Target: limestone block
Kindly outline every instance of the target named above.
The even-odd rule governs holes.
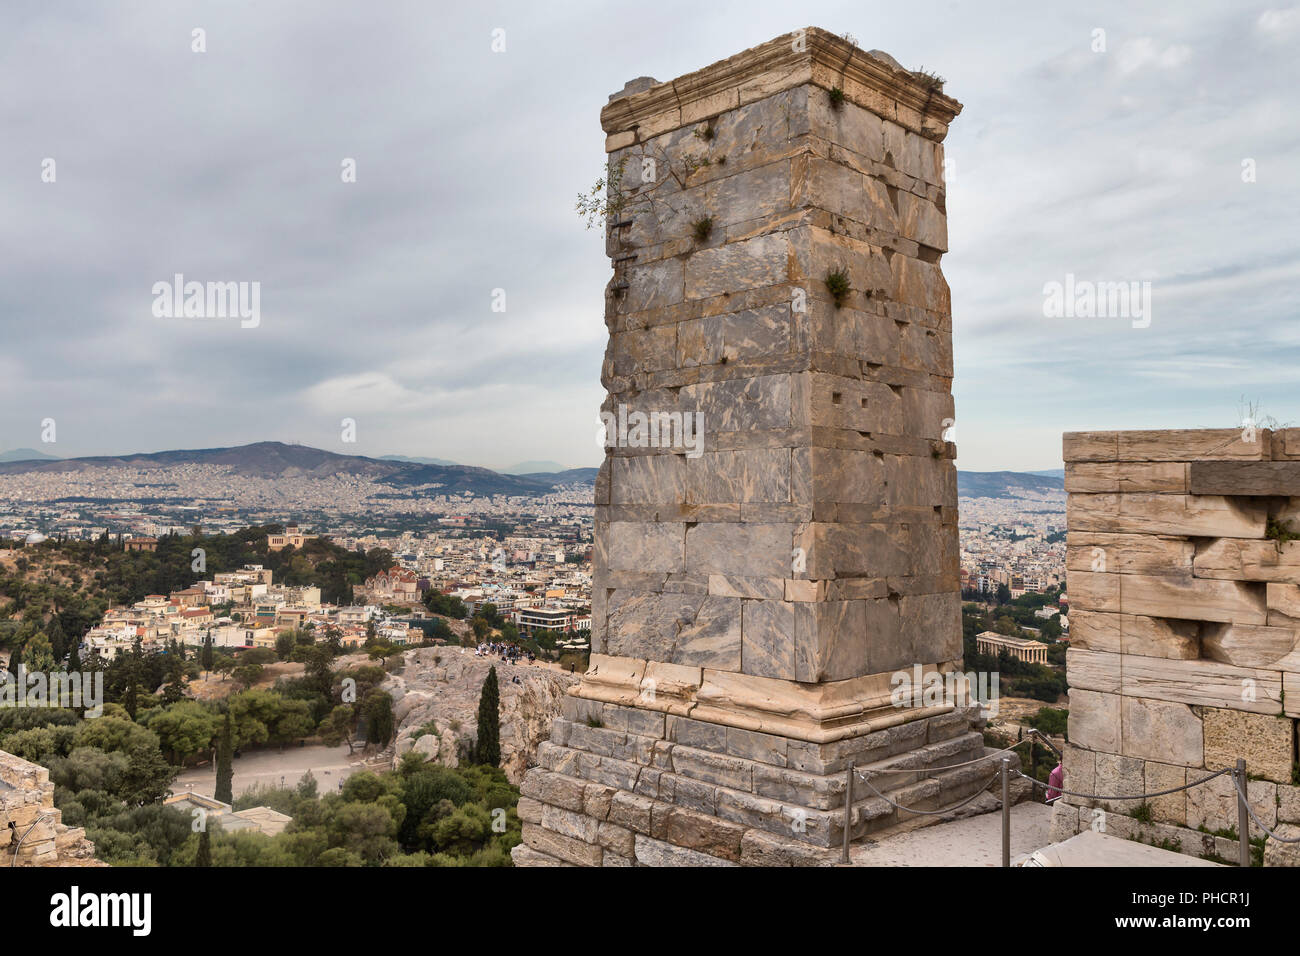
[[[1151,657],[1124,656],[1122,663],[1122,691],[1125,696],[1148,698],[1260,713],[1277,714],[1281,712],[1281,681],[1278,673],[1233,666],[1205,660],[1169,660]]]
[[[1183,462],[1132,463],[1128,462],[1080,462],[1070,462],[1065,469],[1065,490],[1069,493],[1142,493],[1187,494],[1187,464]]]
[[[1137,796],[1144,793],[1144,761],[1136,758],[1099,752],[1096,756],[1096,793],[1103,798],[1100,802],[1120,813],[1128,814],[1141,803],[1135,800],[1116,800],[1112,798]]]
[[[1195,546],[1186,538],[1143,534],[1121,534],[1071,531],[1067,535],[1067,568],[1080,571],[1093,571],[1138,574],[1191,576]]]
[[[591,845],[574,838],[563,835],[531,823],[522,823],[522,836],[524,844],[536,851],[566,862],[581,866],[600,866],[603,849],[598,845]]]
[[[741,362],[790,353],[793,344],[789,305],[782,304],[738,312],[707,316],[682,322],[676,326],[676,367],[685,368]]]
[[[541,826],[555,833],[590,844],[596,842],[598,823],[597,819],[587,816],[581,812],[575,812],[549,805],[543,805],[541,813]]]
[[[683,458],[687,485],[685,500],[695,503],[760,502],[788,502],[790,498],[791,455],[789,448],[762,449],[706,453],[695,459]]]
[[[1261,625],[1267,622],[1265,602],[1260,585],[1239,582],[1204,579],[1182,579],[1152,575],[1123,574],[1117,576],[1120,594],[1120,609],[1123,613],[1159,617]]]
[[[1076,494],[1070,495],[1067,501],[1067,523],[1072,531],[1110,532],[1221,537],[1263,538],[1267,513],[1263,506],[1250,500],[1224,497],[1170,494]]]
[[[773,233],[698,251],[686,261],[684,276],[686,299],[699,299],[732,292],[740,288],[753,288],[785,282],[790,278],[788,265],[789,249],[788,237],[781,233]]]
[[[1082,689],[1070,689],[1070,711],[1068,721],[1068,736],[1071,743],[1086,749],[1101,752],[1115,753],[1121,750],[1122,737],[1121,722],[1121,699],[1119,695],[1096,692]]]
[[[1225,663],[1246,667],[1269,668],[1296,649],[1297,631],[1290,627],[1284,627],[1235,624],[1205,624],[1201,638],[1202,654],[1207,658]]]
[[[1300,823],[1300,787],[1292,785],[1279,784],[1278,791],[1278,820],[1288,823]]]
[[[1254,713],[1246,713],[1236,709],[1206,708],[1201,710],[1205,739],[1205,766],[1212,769],[1235,765],[1237,758],[1245,758],[1248,773],[1279,783],[1288,783],[1291,779],[1294,738],[1294,722],[1290,719]]]
[[[1072,610],[1069,615],[1071,625],[1070,632],[1070,645],[1072,649],[1078,649],[1119,653],[1121,649],[1120,622],[1122,615],[1081,610]]]
[[[1281,543],[1271,540],[1259,540],[1218,538],[1198,547],[1193,566],[1195,576],[1246,581],[1293,583],[1300,581],[1300,542]]]
[[[1079,807],[1058,801],[1053,806],[1049,834],[1049,842],[1056,843],[1066,840],[1080,832],[1079,821]]]
[[[765,600],[779,600],[787,599],[786,584],[790,583],[788,579],[774,577],[764,578],[738,575],[710,574],[708,578],[708,594],[727,597],[751,598]]]
[[[1285,496],[1300,495],[1300,462],[1290,461],[1191,461],[1189,468],[1189,489],[1191,493],[1201,495],[1232,495]]]
[[[1275,582],[1268,582],[1266,587],[1267,624],[1282,628],[1300,627],[1300,585]]]
[[[686,528],[683,523],[633,522],[614,521],[609,524],[607,539],[609,568],[614,571],[657,572],[679,572],[685,569]]]
[[[1117,432],[1119,461],[1166,461],[1185,462],[1197,460],[1267,460],[1270,454],[1269,434],[1267,430],[1256,430],[1254,442],[1244,440],[1244,430],[1240,428],[1222,429],[1182,429]]]
[[[807,525],[793,539],[794,548],[802,548],[806,561],[806,572],[798,575],[817,580],[845,577],[881,578],[905,575],[911,570],[910,537],[908,529],[902,525],[881,523],[861,524],[815,522]]]
[[[672,503],[686,500],[686,457],[674,454],[660,454],[629,457],[611,457],[610,500],[614,504]]]
[[[1120,612],[1120,574],[1073,570],[1067,569],[1067,590],[1069,594],[1072,608],[1096,611]]]
[[[1201,657],[1200,627],[1196,622],[1128,614],[1118,614],[1122,654],[1178,660],[1191,660]]]
[[[609,598],[607,648],[610,655],[645,658],[676,664],[714,667],[724,669],[740,669],[740,599],[687,594],[647,592],[616,588]]]
[[[714,448],[717,434],[726,432],[786,428],[793,424],[792,379],[790,375],[776,374],[740,379],[690,384],[681,388],[680,401],[683,409],[697,411],[701,416],[705,450]]]
[[[625,277],[629,287],[623,293],[621,309],[625,314],[669,307],[682,301],[684,294],[684,266],[680,259],[668,259],[632,266],[626,270]]]
[[[1151,793],[1186,785],[1188,772],[1186,767],[1162,763],[1149,759],[1144,766],[1144,792]],[[1153,819],[1160,822],[1186,826],[1186,790],[1148,799]]]
[[[1263,863],[1264,867],[1300,867],[1300,842],[1283,843],[1271,838],[1266,840]],[[1292,824],[1281,824],[1276,829],[1277,835],[1283,839],[1295,841],[1300,839],[1300,826]]]
[[[685,536],[685,567],[692,573],[707,576],[715,574],[779,578],[790,576],[795,527],[791,524],[765,524],[707,523],[686,527]],[[825,577],[830,575],[810,574],[809,577]]]
[[[883,119],[871,111],[851,102],[845,102],[838,108],[832,108],[828,97],[824,95],[812,95],[806,99],[811,132],[816,136],[834,143],[857,154],[861,161],[876,163],[883,161],[885,151]]]
[[[1190,788],[1187,792],[1187,826],[1196,829],[1203,828],[1212,832],[1237,829],[1238,822],[1237,791],[1229,775],[1222,775],[1202,785]],[[1276,820],[1276,786],[1262,781],[1248,781],[1247,792],[1249,805],[1266,824],[1273,828]],[[1251,838],[1263,836],[1252,820],[1249,825]],[[1237,847],[1232,846],[1229,857],[1235,859]],[[1189,770],[1189,778],[1195,775]]]
[[[1077,688],[1108,693],[1119,693],[1121,685],[1120,663],[1121,654],[1081,649],[1072,646],[1066,653],[1066,667],[1071,688]]]
[[[735,862],[690,849],[638,834],[635,843],[635,850],[637,863],[644,866],[663,867],[704,866],[710,867],[735,866]]]
[[[1063,459],[1067,466],[1074,462],[1113,462],[1118,460],[1118,432],[1067,432],[1063,434]]]
[[[1122,708],[1123,750],[1127,755],[1191,767],[1202,767],[1205,762],[1205,740],[1201,722],[1189,706],[1181,703],[1124,696]]]
[[[762,600],[747,600],[742,602],[743,673],[757,676],[784,679],[796,679],[800,673],[796,634],[801,630],[808,632],[816,626],[811,619],[812,611],[809,605],[798,605],[794,602]],[[796,627],[796,615],[807,618],[801,628]]]

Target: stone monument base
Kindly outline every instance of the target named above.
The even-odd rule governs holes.
[[[842,725],[834,739],[818,742],[670,713],[677,706],[656,698],[657,709],[584,697],[593,689],[586,681],[567,697],[550,739],[538,748],[539,765],[525,775],[518,811],[523,823],[523,842],[512,854],[517,865],[816,865],[837,861],[845,824],[846,771],[850,763],[870,774],[871,786],[897,804],[924,811],[948,807],[986,788],[995,772],[992,761],[942,771],[985,755],[979,707],[942,706],[894,712],[881,730],[881,714],[861,715],[854,725]],[[910,821],[917,826],[931,820],[901,811],[856,780],[850,820],[854,840]]]

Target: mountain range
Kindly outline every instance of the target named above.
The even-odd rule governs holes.
[[[556,472],[507,475],[484,468],[452,464],[432,464],[416,460],[385,459],[339,454],[307,446],[274,442],[259,442],[242,446],[61,459],[45,458],[0,461],[0,474],[59,473],[82,471],[94,467],[164,468],[187,465],[228,466],[243,476],[270,478],[321,478],[339,474],[356,475],[403,489],[434,483],[442,494],[505,495],[532,497],[548,493],[563,485],[594,483],[597,468],[581,468]]]
[[[159,468],[193,464],[226,465],[249,477],[324,477],[338,473],[362,476],[399,488],[437,483],[441,492],[452,494],[537,496],[563,485],[594,483],[597,468],[561,469],[555,462],[526,462],[505,473],[435,458],[415,458],[393,455],[377,458],[340,454],[302,445],[273,442],[260,442],[242,446],[61,459],[27,448],[0,453],[0,474],[79,472],[91,467]],[[1061,470],[1034,473],[1006,471],[977,472],[957,471],[959,497],[1011,497],[1024,492],[1063,492]]]

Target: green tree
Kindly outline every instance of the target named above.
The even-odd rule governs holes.
[[[477,714],[477,736],[474,747],[473,763],[497,767],[500,762],[499,686],[495,666],[492,666],[483,684]]]
[[[201,666],[206,673],[210,673],[213,668],[214,658],[214,652],[211,634],[207,633],[205,636],[202,648],[200,660]]]
[[[227,708],[224,717],[223,725],[218,740],[216,764],[216,780],[215,799],[229,804],[233,802],[233,726],[230,712]]]
[[[195,867],[212,867],[212,861],[211,849],[209,833],[206,828],[199,833],[197,853],[194,864]]]
[[[367,744],[374,744],[380,747],[386,746],[391,740],[395,729],[391,697],[387,692],[375,690],[366,697],[363,703],[362,713],[365,723]]]

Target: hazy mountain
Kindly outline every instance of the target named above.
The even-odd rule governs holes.
[[[260,442],[242,446],[79,458],[14,461],[0,463],[0,474],[40,472],[55,473],[81,471],[91,467],[125,467],[148,469],[192,464],[225,465],[244,475],[269,478],[324,477],[341,473],[362,476],[403,489],[426,484],[437,484],[439,493],[454,494],[535,496],[549,492],[559,485],[594,480],[595,469],[580,469],[556,474],[504,475],[488,469],[461,465],[443,465],[345,455],[301,445],[291,445],[278,442]]]
[[[29,460],[58,460],[56,456],[49,455],[29,448],[20,448],[6,451],[0,452],[0,462],[20,461]]]
[[[420,464],[448,466],[455,466],[460,464],[454,461],[438,458],[414,457],[398,455],[381,455],[379,460],[390,461],[396,461]]]
[[[1037,476],[1054,477],[1064,479],[1064,468],[1057,468],[1048,470],[1027,472],[1027,474],[1031,474]]]
[[[502,470],[502,473],[514,475],[548,473],[562,472],[566,470],[563,465],[553,461],[547,460],[543,461],[526,461]]]
[[[1012,497],[1014,491],[1028,491],[1044,493],[1064,491],[1063,477],[1029,473],[1005,471],[985,472],[971,472],[958,470],[958,497],[991,497],[995,498]]]

